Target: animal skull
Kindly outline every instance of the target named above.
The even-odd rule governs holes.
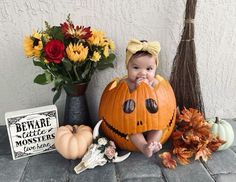
[[[101,146],[99,143],[97,144],[94,143],[89,146],[88,150],[84,156],[81,161],[74,169],[77,174],[81,173],[82,172],[87,169],[91,169],[97,166],[101,166],[105,165],[108,161],[104,156],[104,152],[103,152],[99,149]],[[114,162],[121,162],[128,158],[130,154],[130,152],[122,156],[118,157],[116,152],[115,158],[111,161]],[[100,120],[95,127],[93,133],[93,138],[95,139],[99,134],[99,128],[102,122],[102,120]]]

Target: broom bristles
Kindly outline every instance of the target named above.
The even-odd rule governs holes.
[[[177,104],[181,111],[184,107],[187,108],[193,108],[197,109],[205,116],[204,104],[201,92],[199,77],[197,70],[196,59],[195,49],[194,36],[194,25],[193,21],[195,17],[195,13],[196,5],[197,0],[187,0],[186,4],[185,25],[179,46],[178,46],[176,55],[173,62],[171,75],[170,78],[170,82],[175,93]]]

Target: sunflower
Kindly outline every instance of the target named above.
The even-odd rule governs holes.
[[[66,48],[66,52],[68,57],[71,61],[78,62],[78,61],[80,62],[84,61],[87,57],[88,53],[88,47],[85,47],[81,44],[83,43],[77,44],[79,43],[75,44],[70,43],[68,47]]]
[[[24,40],[24,51],[26,56],[29,57],[35,57],[39,58],[41,54],[41,51],[43,47],[42,39],[41,41],[42,34],[38,33],[39,32],[35,32],[31,35],[33,36],[26,36]]]
[[[104,32],[102,31],[93,30],[92,32],[92,36],[88,39],[89,44],[91,45],[104,46],[105,41],[106,41],[104,37]]]
[[[92,61],[96,62],[100,60],[101,56],[99,53],[100,52],[95,51],[94,50],[93,55],[91,59]]]

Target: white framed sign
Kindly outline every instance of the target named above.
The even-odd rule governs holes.
[[[46,106],[17,111],[9,112],[5,113],[5,117],[8,134],[11,147],[12,156],[14,160],[34,155],[41,153],[49,152],[55,150],[54,142],[56,129],[59,127],[58,116],[57,109],[55,105]]]

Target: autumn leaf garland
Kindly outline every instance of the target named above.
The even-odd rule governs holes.
[[[168,168],[174,169],[177,164],[173,158],[172,160],[171,153],[176,155],[179,163],[183,165],[189,164],[191,158],[195,156],[195,160],[202,158],[202,160],[206,161],[210,158],[211,154],[219,148],[224,142],[215,136],[211,133],[211,127],[208,122],[207,122],[199,111],[191,108],[189,110],[184,108],[181,114],[177,116],[176,127],[171,137],[173,144],[173,149],[169,152],[165,152],[159,155],[162,160],[163,165]]]

